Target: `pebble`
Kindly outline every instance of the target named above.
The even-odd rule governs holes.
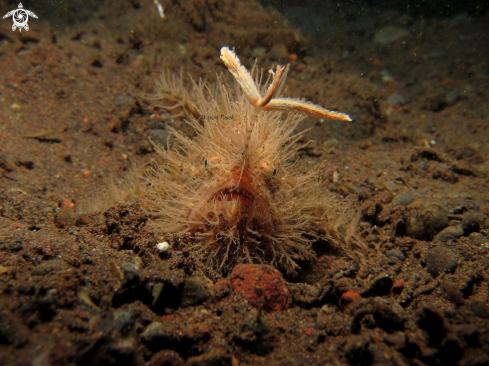
[[[462,293],[461,292],[459,287],[455,282],[448,280],[443,282],[441,286],[442,294],[445,298],[455,304],[459,305],[464,304],[465,300]]]
[[[441,246],[437,246],[428,250],[426,257],[427,270],[433,277],[437,277],[441,272],[449,273],[453,273],[455,270],[458,264],[457,260],[450,250]]]
[[[171,333],[163,323],[155,321],[150,324],[141,334],[141,337],[146,344],[169,342],[171,337]]]
[[[381,70],[380,73],[381,79],[384,84],[388,84],[393,82],[394,81],[395,81],[394,77],[392,76],[388,70]]]
[[[456,90],[452,90],[445,94],[444,99],[446,105],[450,106],[456,103],[461,97],[460,98],[460,93],[459,91],[455,89]]]
[[[67,207],[68,208],[72,208],[72,210],[75,206],[74,202],[71,200],[67,198],[63,199],[63,200],[61,204],[62,209],[63,208]]]
[[[391,249],[393,250],[389,250],[386,254],[387,257],[395,257],[401,260],[402,262],[405,258],[405,256],[403,252],[399,249]]]
[[[450,226],[444,229],[440,232],[434,237],[433,242],[439,241],[440,242],[445,243],[451,241],[464,235],[464,231],[462,227],[463,226],[456,225],[458,226]]]
[[[331,151],[335,149],[339,148],[340,142],[336,139],[329,139],[331,140],[324,141],[322,145],[325,150],[327,151]]]
[[[213,350],[210,352],[202,355],[191,357],[186,361],[186,366],[218,366],[233,365],[233,356],[229,354],[222,350]]]
[[[474,232],[478,232],[480,230],[481,222],[480,218],[474,215],[469,214],[464,216],[462,221],[461,226],[464,232],[464,235],[468,235]]]
[[[180,307],[186,307],[191,306],[198,305],[202,303],[207,299],[208,295],[206,290],[202,284],[198,279],[194,278],[186,278],[183,285],[182,296],[180,303]]]
[[[237,264],[230,275],[230,281],[234,292],[243,294],[244,298],[254,306],[262,308],[268,311],[279,311],[289,308],[292,304],[292,296],[280,272],[268,265]]]
[[[55,216],[54,222],[57,227],[60,228],[65,228],[70,226],[75,222],[76,218],[76,216],[72,208],[66,207],[59,209]]]
[[[156,245],[156,247],[159,252],[163,252],[167,251],[170,247],[169,243],[165,241],[165,242],[160,243]]]
[[[89,216],[83,213],[78,213],[76,217],[75,225],[79,227],[81,226],[85,226],[91,224],[93,221]]]
[[[58,271],[63,271],[68,269],[71,267],[66,262],[60,259],[52,259],[54,260],[49,260],[40,264],[33,269],[32,272],[33,275],[45,275],[51,273],[49,272]]]
[[[351,303],[356,301],[360,299],[361,297],[359,293],[352,290],[348,290],[340,297],[339,304],[338,304],[341,310],[345,310]]]
[[[320,310],[320,313],[325,314],[332,314],[338,312],[339,309],[338,306],[337,306],[333,304],[328,303],[324,305],[323,305]]]
[[[403,280],[398,280],[393,284],[391,289],[391,293],[395,294],[399,294],[402,293],[403,290],[405,285],[405,281]]]
[[[388,294],[392,287],[393,283],[393,279],[389,276],[384,274],[375,279],[370,281],[368,290],[362,293],[362,296],[367,297],[383,296]]]
[[[385,188],[386,188],[391,192],[395,194],[399,192],[401,190],[402,186],[400,185],[395,181],[385,181],[383,184]]]
[[[134,311],[130,306],[126,306],[113,312],[113,321],[109,323],[116,329],[122,333],[120,334],[126,334],[130,333],[133,328],[135,324],[135,315]]]
[[[185,362],[179,355],[176,351],[167,349],[168,350],[162,350],[158,352],[152,357],[147,366],[160,366],[164,365],[179,366],[184,366]]]
[[[417,200],[410,205],[410,209],[411,209],[406,218],[406,234],[413,238],[421,240],[431,240],[437,233],[445,228],[449,225],[448,215],[449,213],[447,209],[440,205],[435,203],[422,200]]]
[[[415,189],[410,189],[408,190],[403,192],[399,194],[394,197],[393,202],[396,205],[403,206],[407,206],[413,202],[418,199],[424,198],[424,193]]]

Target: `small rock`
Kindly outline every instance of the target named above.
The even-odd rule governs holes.
[[[393,284],[393,280],[390,276],[383,274],[373,280],[369,284],[369,288],[364,292],[362,292],[361,296],[366,297],[370,297],[381,296],[389,294]]]
[[[397,194],[401,189],[403,187],[396,182],[394,181],[386,181],[384,182],[383,183],[384,187],[388,189],[391,192],[395,194]]]
[[[239,264],[233,268],[230,278],[231,286],[235,292],[243,294],[246,300],[256,307],[261,307],[266,310],[277,311],[283,310],[289,308],[292,304],[292,297],[280,272],[268,265]]]
[[[147,366],[183,366],[185,362],[179,355],[176,351],[167,349],[168,350],[163,350],[158,352],[152,357]]]
[[[340,142],[336,139],[329,139],[331,140],[324,141],[322,145],[325,150],[328,151],[328,152],[333,150],[339,148]]]
[[[440,232],[434,237],[433,242],[439,241],[440,242],[445,243],[451,241],[464,235],[464,231],[462,227],[463,226],[456,225],[458,226],[450,226],[444,229]]]
[[[441,272],[449,273],[453,273],[455,270],[458,264],[457,260],[453,254],[447,249],[441,246],[437,246],[428,250],[426,257],[427,270],[433,277],[437,277]]]
[[[195,278],[188,278],[184,281],[180,306],[185,307],[191,306],[198,305],[202,303],[207,299],[208,295],[206,290],[199,280]]]
[[[474,232],[478,232],[480,230],[481,222],[480,218],[474,215],[469,214],[464,216],[462,221],[461,226],[466,236]]]
[[[402,262],[405,258],[405,256],[403,252],[399,249],[391,249],[393,250],[389,250],[386,254],[387,257],[395,257],[401,260]]]
[[[323,286],[311,285],[304,283],[290,283],[288,286],[292,296],[294,304],[301,307],[306,308],[310,308],[318,305],[328,292],[328,288],[324,291]]]
[[[164,252],[167,251],[170,247],[169,243],[165,241],[156,245],[156,249],[160,252]]]
[[[388,84],[394,82],[395,80],[393,76],[392,76],[388,70],[381,70],[379,73],[382,81],[384,84]]]
[[[270,329],[260,311],[254,308],[243,321],[235,325],[237,332],[235,333],[234,340],[237,344],[249,350],[254,348],[258,354],[264,354],[268,353],[272,350],[273,346],[270,341],[272,340],[274,334],[270,334]]]
[[[54,222],[57,227],[60,228],[65,228],[69,227],[75,222],[76,218],[76,216],[72,208],[66,207],[59,209],[55,216]]]
[[[94,364],[100,365],[105,364],[110,364],[107,358],[111,360],[117,360],[115,364],[122,365],[131,365],[135,364],[136,355],[138,351],[138,343],[136,337],[128,337],[126,338],[116,339],[105,346],[101,347],[101,352],[97,355],[101,358],[95,357]],[[105,356],[110,354],[110,357]]]
[[[159,322],[153,322],[141,333],[141,337],[146,344],[163,343],[168,342],[171,337],[171,332],[163,323]]]
[[[406,219],[406,234],[413,238],[421,240],[431,240],[435,234],[447,227],[449,224],[448,215],[449,213],[447,209],[438,204],[422,200],[418,200],[409,205],[411,209]]]
[[[140,279],[139,274],[139,268],[136,264],[128,262],[124,262],[121,266],[121,269],[123,273],[122,287],[131,287],[138,283]]]
[[[73,209],[75,206],[74,202],[71,200],[67,198],[65,198],[61,203],[61,207],[64,208],[66,207],[69,208]]]
[[[444,99],[446,105],[450,106],[456,103],[456,102],[460,100],[460,93],[459,91],[455,89],[450,91],[445,94]]]
[[[326,303],[328,304],[323,305],[320,310],[320,314],[332,314],[338,312],[339,309],[337,305]]]
[[[83,213],[79,213],[81,214],[78,214],[75,223],[75,225],[79,227],[80,226],[85,226],[91,224],[93,221],[89,216]]]
[[[372,142],[368,141],[367,142],[363,142],[359,144],[359,147],[364,150],[365,150],[372,146],[373,145]]]
[[[233,364],[232,355],[229,354],[222,350],[215,350],[205,354],[189,358],[187,361],[186,366],[228,366]]]
[[[64,261],[60,259],[52,259],[54,260],[49,260],[40,264],[33,269],[32,272],[33,275],[45,275],[50,273],[54,271],[62,271],[66,270],[70,268],[69,264]]]
[[[361,186],[357,186],[355,187],[351,187],[352,192],[358,195],[358,200],[360,201],[364,201],[372,198],[372,194],[370,190],[366,187]]]
[[[336,187],[336,192],[342,196],[342,197],[346,197],[348,196],[350,191],[349,187],[344,184],[341,184]]]
[[[113,312],[113,316],[111,325],[122,334],[125,335],[129,334],[132,330],[135,324],[135,315],[134,311],[130,306],[126,306],[117,310]]]
[[[407,206],[413,202],[418,199],[424,198],[424,193],[415,189],[410,189],[408,190],[403,192],[399,194],[394,197],[393,202],[396,205],[403,206]]]
[[[341,310],[345,310],[350,304],[360,299],[361,297],[359,293],[352,290],[349,290],[342,294],[339,301],[339,306]]]
[[[391,289],[391,293],[396,294],[400,294],[403,290],[405,285],[405,281],[403,280],[398,280],[393,284]]]
[[[442,293],[445,298],[450,301],[456,304],[456,305],[460,305],[464,303],[465,301],[464,297],[463,296],[458,285],[452,281],[444,281],[441,286]]]
[[[2,275],[8,272],[9,272],[10,269],[7,267],[0,265],[0,275]]]

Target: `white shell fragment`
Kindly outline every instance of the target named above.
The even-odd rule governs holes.
[[[168,242],[165,241],[156,245],[157,250],[161,252],[164,252],[168,250],[170,246]]]

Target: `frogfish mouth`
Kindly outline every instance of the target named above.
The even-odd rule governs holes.
[[[196,240],[205,239],[207,243],[211,242],[217,252],[229,253],[238,250],[243,251],[244,256],[251,262],[256,250],[260,250],[260,256],[268,256],[269,241],[275,235],[275,229],[272,217],[271,196],[271,190],[265,179],[252,174],[248,169],[236,168],[229,179],[205,192],[195,204],[189,214],[187,223]],[[215,251],[210,252],[216,255]]]

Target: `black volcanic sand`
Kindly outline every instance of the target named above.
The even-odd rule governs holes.
[[[11,31],[11,18],[0,22],[0,365],[482,365],[489,365],[489,240],[488,236],[489,82],[489,15],[471,18],[463,14],[443,19],[417,18],[390,10],[359,9],[354,3],[326,6],[316,11],[320,31],[302,33],[284,20],[280,13],[248,1],[163,1],[166,19],[160,19],[153,1],[107,2],[84,21],[65,26],[62,20],[29,19],[30,31]],[[218,56],[222,45],[234,47],[246,67],[256,59],[266,69],[277,63],[291,63],[287,93],[351,115],[354,121],[348,124],[307,118],[300,128],[312,128],[298,144],[297,169],[320,165],[325,192],[344,197],[361,215],[358,231],[370,249],[361,260],[346,257],[322,241],[313,245],[319,260],[302,264],[299,275],[285,278],[268,267],[247,266],[223,277],[195,262],[184,241],[172,237],[170,250],[161,253],[154,247],[161,241],[146,226],[148,218],[137,203],[94,212],[85,211],[110,177],[123,177],[131,167],[141,165],[156,156],[147,137],[160,144],[167,140],[167,124],[194,135],[182,119],[150,106],[141,94],[153,91],[154,81],[165,68],[213,81],[217,72],[231,78]],[[43,14],[49,14],[50,2],[37,2],[26,7],[44,6]],[[17,6],[0,3],[2,15]],[[249,278],[245,273],[267,273],[270,277]],[[240,292],[238,284],[252,286]]]

